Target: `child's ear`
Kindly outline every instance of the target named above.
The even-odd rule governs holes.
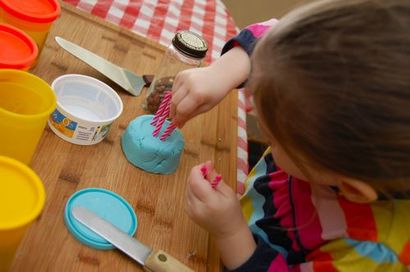
[[[371,186],[364,182],[358,180],[348,179],[343,179],[339,185],[339,189],[341,194],[348,200],[352,202],[359,203],[369,203],[374,201],[377,200],[378,196],[376,190]]]

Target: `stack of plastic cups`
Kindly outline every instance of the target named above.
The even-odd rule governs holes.
[[[57,0],[0,0],[0,22],[12,25],[20,29],[32,37],[37,44],[40,52],[43,47],[49,31],[54,21],[57,19],[61,12],[61,8]]]
[[[45,192],[43,184],[37,175],[27,166],[31,160],[50,114],[56,108],[56,96],[47,83],[41,79],[24,71],[33,67],[39,52],[43,47],[49,31],[53,23],[61,13],[60,4],[55,0],[0,0],[0,132],[0,203],[0,271],[7,271],[12,263],[15,252],[28,227],[41,212],[45,201]]]
[[[36,219],[43,209],[45,198],[44,185],[34,171],[27,166],[30,163],[46,124],[48,117],[56,107],[56,97],[50,86],[40,78],[25,71],[35,66],[36,58],[43,47],[49,31],[53,23],[61,13],[61,8],[57,0],[0,0],[0,159],[0,272],[7,271],[10,267],[19,244],[30,224]]]
[[[7,271],[12,263],[15,252],[28,227],[40,213],[44,205],[45,195],[43,184],[36,174],[28,167],[44,129],[49,116],[56,107],[56,97],[50,86],[40,78],[25,71],[14,69],[0,69],[0,200],[0,272]]]

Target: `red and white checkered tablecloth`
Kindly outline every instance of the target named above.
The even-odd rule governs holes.
[[[209,51],[206,57],[206,62],[211,62],[219,57],[223,46],[229,39],[238,33],[238,29],[235,25],[233,20],[225,6],[220,0],[62,0],[71,4],[82,10],[102,18],[110,22],[128,29],[142,36],[147,37],[160,43],[166,46],[170,44],[175,33],[180,30],[190,30],[199,34],[208,42]],[[237,163],[238,192],[243,193],[243,183],[248,173],[246,120],[245,103],[244,95],[243,91],[238,91],[238,145],[237,152],[238,156]]]

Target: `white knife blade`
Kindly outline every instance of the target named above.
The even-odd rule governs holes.
[[[72,213],[74,218],[91,230],[105,239],[115,246],[117,248],[142,265],[146,271],[159,272],[194,272],[190,268],[186,266],[173,257],[161,250],[154,250],[140,242],[136,239],[128,235],[118,228],[88,209],[80,206],[76,206],[72,208]]]
[[[66,40],[60,37],[56,36],[55,39],[58,44],[64,49],[76,57],[89,65],[116,83],[124,89],[133,95],[138,96],[141,92],[146,83],[142,77],[126,69],[116,65],[92,52],[76,44]]]

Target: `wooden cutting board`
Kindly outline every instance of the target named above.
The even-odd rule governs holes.
[[[112,190],[126,199],[133,207],[138,217],[139,224],[136,235],[138,239],[154,248],[166,251],[196,271],[220,271],[219,257],[207,232],[195,224],[184,212],[186,180],[190,170],[194,165],[212,159],[225,181],[233,187],[236,182],[236,165],[237,95],[234,91],[217,107],[211,111],[192,120],[182,130],[186,144],[177,173],[170,175],[156,175],[147,173],[129,164],[121,151],[120,138],[130,121],[144,113],[141,106],[145,93],[138,97],[133,97],[102,75],[60,48],[54,40],[54,36],[60,36],[91,50],[115,63],[139,74],[154,74],[160,62],[165,47],[64,4],[62,14],[52,29],[36,66],[32,72],[50,83],[58,76],[71,73],[84,74],[100,79],[115,89],[123,100],[124,108],[123,114],[114,124],[107,138],[101,143],[91,146],[79,146],[66,142],[59,138],[47,127],[39,144],[31,165],[44,182],[47,195],[46,205],[41,216],[33,223],[22,242],[16,255],[11,271],[142,271],[141,267],[116,250],[102,251],[90,248],[75,240],[65,227],[63,217],[64,210],[67,199],[78,190],[89,187],[97,187]]]

